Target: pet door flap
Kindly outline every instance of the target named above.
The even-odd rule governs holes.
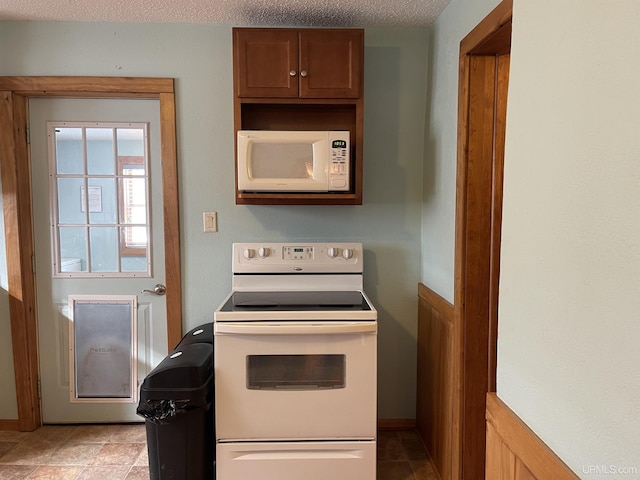
[[[137,305],[135,296],[69,296],[69,304],[71,315],[70,342],[71,347],[70,352],[71,380],[70,385],[72,402],[94,402],[98,401],[106,403],[136,402],[136,345],[135,330]]]

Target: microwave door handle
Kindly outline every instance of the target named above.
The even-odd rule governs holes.
[[[315,323],[312,321],[303,324],[297,323],[280,323],[258,324],[250,322],[244,323],[228,323],[220,322],[215,324],[215,334],[250,335],[339,335],[359,333],[377,333],[377,322],[329,323]]]

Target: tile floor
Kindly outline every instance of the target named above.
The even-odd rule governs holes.
[[[44,426],[33,432],[0,431],[0,480],[25,480],[149,480],[145,425],[133,425]],[[413,431],[380,431],[378,445],[378,469],[377,480],[437,480],[419,437]]]
[[[149,480],[149,474],[145,426],[135,425],[44,426],[33,432],[20,432],[0,431],[0,479],[59,480]]]
[[[377,480],[440,480],[433,468],[422,442],[414,431],[380,431],[378,435],[377,456]]]

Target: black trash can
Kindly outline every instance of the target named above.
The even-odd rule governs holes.
[[[177,348],[182,347],[180,346],[196,343],[208,343],[213,344],[213,321],[199,326],[194,328],[185,334],[180,341],[176,347]]]
[[[146,419],[146,430],[150,477],[151,480],[212,480],[214,476],[215,449],[213,407],[213,345],[206,343],[193,343],[178,347],[148,374],[141,387],[137,413]]]

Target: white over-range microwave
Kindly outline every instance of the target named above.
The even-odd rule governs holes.
[[[237,134],[237,174],[238,190],[248,192],[343,192],[350,190],[350,131],[286,131],[240,130]]]

